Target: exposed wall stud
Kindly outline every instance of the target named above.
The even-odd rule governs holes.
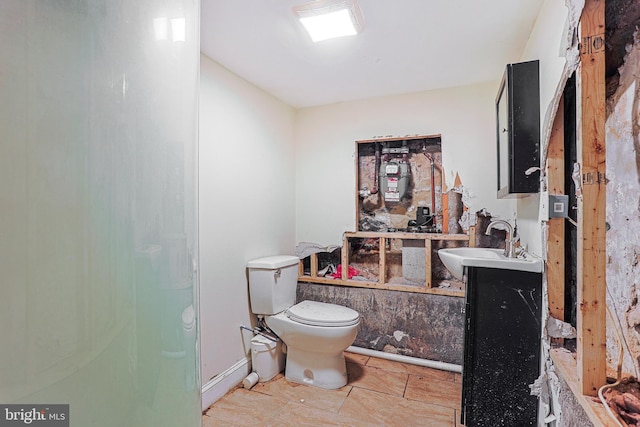
[[[586,0],[581,19],[581,60],[578,83],[581,98],[579,115],[581,123],[578,127],[581,133],[578,139],[578,154],[583,176],[582,189],[582,197],[578,199],[578,272],[577,295],[578,301],[577,320],[578,330],[577,351],[578,373],[583,394],[595,396],[599,387],[606,383],[606,258],[605,232],[606,186],[604,180],[592,178],[604,176],[606,167],[605,132],[606,105],[605,92],[605,0]]]
[[[564,321],[565,263],[565,219],[561,218],[549,219],[548,226],[547,255],[547,269],[548,299],[550,315],[555,318]],[[548,149],[547,168],[547,186],[549,194],[564,194],[565,181],[564,160],[564,96],[560,101],[553,125]]]

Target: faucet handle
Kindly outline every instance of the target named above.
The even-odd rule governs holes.
[[[523,245],[521,245],[514,248],[514,251],[517,257],[525,258],[528,248],[526,244]]]

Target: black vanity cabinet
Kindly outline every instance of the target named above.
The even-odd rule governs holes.
[[[538,398],[530,394],[530,385],[538,378],[540,370],[540,357],[542,302],[541,274],[521,271],[473,267],[465,267],[466,277],[465,326],[461,422],[467,427],[537,426]]]
[[[532,61],[507,65],[496,99],[498,167],[497,169],[498,197],[503,198],[538,192],[540,174],[539,170],[530,170],[540,166],[540,110],[539,77],[539,61]]]

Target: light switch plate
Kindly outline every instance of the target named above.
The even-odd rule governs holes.
[[[548,206],[549,218],[568,218],[568,210],[569,199],[568,195],[556,195],[550,194],[548,201]]]
[[[568,208],[569,200],[568,195],[560,195],[550,194],[547,192],[541,192],[539,217],[542,221],[546,221],[552,218],[568,218]]]

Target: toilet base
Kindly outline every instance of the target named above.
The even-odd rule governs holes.
[[[286,379],[293,382],[319,387],[326,389],[337,389],[347,385],[347,378],[346,363],[343,350],[337,354],[332,354],[313,352],[288,347],[287,352],[285,374]]]

